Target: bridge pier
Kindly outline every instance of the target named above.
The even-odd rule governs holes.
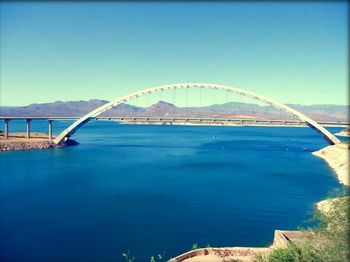
[[[31,119],[26,119],[26,136],[28,140],[30,137],[30,125]]]
[[[9,123],[10,119],[4,119],[4,134],[6,139],[8,138],[9,132]]]
[[[53,120],[48,120],[48,132],[49,140],[52,140],[52,126]]]

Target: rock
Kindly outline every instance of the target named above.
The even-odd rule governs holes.
[[[10,141],[4,142],[6,141],[2,141],[0,144],[0,152],[3,151],[19,150],[36,149],[44,149],[58,147],[50,141],[38,141],[26,142]]]

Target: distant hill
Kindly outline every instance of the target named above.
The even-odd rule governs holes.
[[[91,111],[109,102],[105,100],[92,99],[94,100],[85,101],[81,100],[77,101],[68,101],[66,102],[58,101],[50,103],[35,104],[31,104],[27,106],[17,107],[0,107],[0,116],[30,116],[34,117],[43,116],[51,117],[55,116],[60,117],[78,117],[82,116]],[[105,115],[130,115],[134,113],[146,112],[146,109],[139,107],[135,107],[131,105],[126,104],[122,104],[118,106],[113,108],[105,113]]]
[[[148,107],[140,107],[127,104],[121,104],[104,113],[100,116],[166,116],[170,117],[175,116],[212,117],[253,118],[286,119],[286,115],[271,106],[261,106],[254,104],[232,102],[200,107],[178,107],[173,104],[164,101],[160,101]],[[58,101],[50,103],[35,104],[31,104],[27,106],[15,107],[0,107],[0,116],[44,116],[51,117],[55,116],[62,117],[68,117],[70,116],[79,117],[108,102],[105,100],[94,99],[87,101],[80,100],[78,101],[68,101],[66,102]],[[348,118],[348,113],[349,107],[341,105],[309,105],[289,104],[290,107],[302,112],[315,120],[332,121],[346,121]]]

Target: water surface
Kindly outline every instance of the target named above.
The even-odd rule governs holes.
[[[82,144],[78,146],[49,150],[38,150],[0,153],[1,172],[0,181],[1,210],[0,219],[0,261],[123,261],[121,254],[130,249],[138,261],[148,261],[150,256],[166,251],[167,257],[174,256],[191,248],[192,244],[219,246],[265,246],[271,243],[275,229],[296,229],[306,218],[314,203],[320,200],[333,190],[340,187],[332,171],[322,159],[314,156],[310,153],[327,145],[322,138],[309,128],[253,127],[148,126],[142,125],[121,125],[111,122],[96,121],[85,126],[73,136]],[[33,121],[33,131],[46,131],[46,122],[37,123]],[[11,130],[24,130],[24,123],[12,121]],[[67,122],[54,122],[56,132],[68,126]],[[333,133],[341,128],[332,128]]]

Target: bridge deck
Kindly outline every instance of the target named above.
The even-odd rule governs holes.
[[[95,120],[109,120],[120,121],[128,123],[137,122],[194,122],[198,123],[207,122],[216,123],[225,122],[241,124],[245,124],[249,123],[253,124],[290,125],[306,125],[306,121],[290,120],[268,119],[239,118],[220,118],[186,117],[157,117],[135,116],[117,116],[115,117],[95,117],[90,119]],[[0,117],[0,120],[64,120],[76,120],[81,117],[33,117],[29,116],[15,117],[10,117],[6,116],[4,117]],[[350,123],[341,121],[318,121],[319,124],[326,126],[349,126]]]

